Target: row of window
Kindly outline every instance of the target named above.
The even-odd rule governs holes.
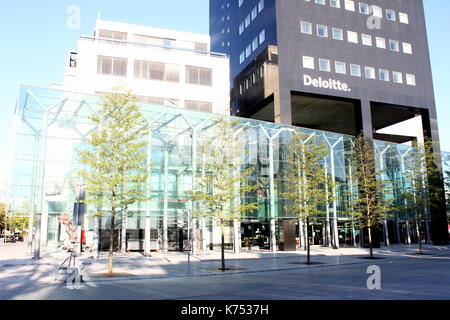
[[[247,90],[252,87],[255,83],[264,78],[265,74],[265,65],[263,64],[258,68],[249,76],[243,81],[241,82],[240,87],[240,94],[242,94]]]
[[[251,22],[252,21],[257,18],[258,13],[260,13],[264,8],[264,0],[259,0],[258,3],[251,11],[246,17],[243,22],[239,25],[239,35],[241,35],[244,31],[247,27],[248,28]]]
[[[157,97],[136,96],[138,101],[144,103],[158,105],[162,105],[170,107],[179,107],[179,99],[173,99]],[[212,102],[197,101],[191,100],[185,100],[185,109],[203,112],[207,112],[212,113]]]
[[[328,26],[317,24],[316,27],[316,33],[318,37],[327,38],[329,37],[329,30]],[[344,30],[340,28],[331,27],[331,38],[337,40],[344,41]],[[301,21],[300,26],[301,32],[305,34],[313,34],[313,25],[309,22]],[[351,31],[346,31],[347,37],[347,42],[359,44],[359,37],[357,32]],[[369,46],[373,46],[373,36],[366,34],[361,34],[361,41],[362,45]],[[388,44],[390,50],[396,52],[400,52],[400,42],[396,40],[389,39]],[[386,39],[381,37],[375,37],[375,45],[377,48],[386,49]],[[402,46],[403,53],[412,54],[412,45],[403,41]]]
[[[325,72],[331,72],[331,61],[328,59],[318,58],[318,70]],[[347,63],[339,61],[334,61],[334,72],[338,74],[347,74]],[[349,75],[356,77],[362,77],[362,67],[357,64],[349,64]],[[303,68],[310,69],[316,69],[315,58],[310,56],[303,56]],[[364,77],[368,79],[377,79],[376,70],[374,67],[364,66]],[[391,82],[390,71],[385,69],[378,69],[378,80],[389,82],[390,80]],[[394,71],[392,71],[392,80],[394,83],[403,84],[404,80],[403,73]],[[416,86],[416,79],[414,74],[405,74],[406,85]]]
[[[208,51],[208,44],[202,42],[184,41],[173,39],[151,36],[139,34],[134,34],[133,38],[136,42],[148,44],[152,44],[167,47],[178,47],[200,51]],[[125,32],[114,31],[108,30],[99,30],[99,37],[102,38],[115,40],[126,41],[128,40],[128,34]],[[126,45],[126,43],[115,42],[113,41],[103,40],[107,42],[113,43],[119,45]]]
[[[373,16],[380,18],[384,17],[383,13],[383,9],[378,6],[374,5],[370,5],[366,3],[360,2],[359,1],[358,6],[359,13],[367,15],[373,14]],[[391,9],[385,9],[385,15],[386,19],[392,21],[397,21],[397,12]],[[355,1],[351,0],[344,0],[344,6],[345,10],[356,12],[355,4]],[[409,24],[409,17],[407,13],[399,12],[398,15],[398,19],[400,23]],[[341,8],[341,0],[329,0],[330,7]],[[322,5],[326,5],[327,0],[314,0],[315,3]],[[310,2],[312,0],[304,0]]]
[[[240,64],[244,63],[245,59],[249,57],[251,54],[253,52],[263,43],[265,42],[265,29],[260,32],[258,36],[253,39],[251,43],[247,46],[245,50],[241,52],[239,59]]]
[[[134,79],[156,80],[172,82],[176,83],[180,82],[180,66],[172,64],[139,60],[134,60]],[[128,59],[114,57],[98,56],[98,74],[105,75],[125,77],[127,76]],[[212,69],[204,68],[193,66],[185,66],[185,72],[186,76],[185,81],[189,84],[195,84],[199,85],[212,86]]]

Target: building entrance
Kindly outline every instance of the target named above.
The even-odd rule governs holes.
[[[270,227],[269,223],[257,222],[241,222],[241,231],[242,247],[251,250],[266,249],[270,249]]]

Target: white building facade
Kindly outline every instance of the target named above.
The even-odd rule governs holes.
[[[121,23],[102,20],[97,20],[94,35],[80,37],[77,51],[70,53],[64,76],[63,89],[89,94],[103,95],[112,91],[114,87],[119,86],[132,91],[137,96],[139,101],[152,104],[178,107],[192,110],[226,115],[230,114],[229,103],[229,61],[227,55],[210,52],[210,36],[204,35]]]

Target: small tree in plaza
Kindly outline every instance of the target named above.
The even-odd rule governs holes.
[[[86,202],[99,210],[94,215],[103,215],[110,212],[109,260],[108,267],[108,276],[113,276],[114,231],[116,224],[116,218],[119,213],[122,217],[129,214],[128,210],[134,204],[149,200],[146,184],[148,175],[147,170],[147,154],[146,147],[148,143],[147,137],[149,128],[147,122],[140,111],[135,98],[131,92],[122,93],[118,87],[115,92],[104,97],[100,104],[100,109],[89,118],[97,127],[84,141],[87,148],[78,152],[80,162],[84,167],[79,173],[86,186],[87,196]]]
[[[326,196],[332,192],[326,192],[325,187],[332,188],[333,186],[332,180],[324,173],[323,162],[328,152],[326,145],[318,142],[317,137],[308,137],[307,134],[297,133],[292,135],[289,147],[289,152],[287,160],[288,166],[285,176],[286,184],[286,191],[282,195],[287,201],[286,210],[305,222],[307,230],[306,242],[307,246],[307,264],[311,264],[310,257],[310,247],[309,230],[311,218],[324,215],[324,207],[331,200]]]
[[[226,272],[225,261],[225,222],[237,219],[241,219],[245,213],[251,212],[257,209],[257,203],[246,203],[243,196],[257,188],[250,184],[249,180],[254,168],[245,168],[245,145],[238,140],[236,126],[238,122],[221,119],[207,132],[207,136],[203,138],[199,144],[199,152],[204,160],[201,166],[201,172],[195,172],[195,190],[191,190],[192,200],[194,204],[193,211],[196,216],[206,218],[210,218],[220,222],[221,228],[221,270]]]
[[[354,178],[357,185],[359,196],[353,200],[354,216],[362,229],[367,227],[368,233],[368,239],[370,251],[370,258],[373,258],[373,236],[372,234],[373,228],[378,226],[387,218],[389,210],[393,212],[394,208],[387,196],[390,190],[384,183],[383,175],[383,171],[377,169],[373,146],[369,140],[361,134],[356,138],[352,158],[352,166],[354,169]]]

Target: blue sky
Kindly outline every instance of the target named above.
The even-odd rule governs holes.
[[[209,0],[130,0],[126,1],[96,0],[16,0],[14,1],[3,1],[0,5],[0,36],[1,42],[0,59],[0,178],[5,172],[5,159],[9,152],[10,124],[14,109],[18,84],[23,83],[37,85],[46,85],[52,82],[61,82],[68,50],[75,49],[79,35],[92,33],[98,11],[102,19],[203,33],[208,34]],[[448,56],[450,49],[450,43],[446,34],[450,24],[450,0],[424,0],[425,6],[439,120],[442,149],[450,152],[450,60]],[[77,5],[81,10],[81,25],[79,30],[72,30],[67,27],[68,9],[71,5]]]

